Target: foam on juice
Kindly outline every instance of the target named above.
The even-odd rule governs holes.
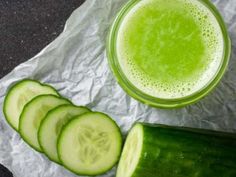
[[[121,67],[128,80],[141,91],[149,95],[160,98],[173,99],[181,98],[192,94],[204,88],[214,77],[221,64],[224,51],[223,37],[221,29],[216,19],[210,10],[197,0],[142,0],[135,5],[128,13],[122,21],[117,37],[117,56]]]

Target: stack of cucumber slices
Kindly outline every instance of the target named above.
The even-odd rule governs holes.
[[[25,142],[37,151],[42,152],[51,160],[62,165],[73,172],[80,175],[97,175],[105,173],[115,165],[119,159],[122,146],[122,138],[120,130],[116,123],[108,115],[98,112],[92,112],[86,107],[73,105],[69,100],[60,96],[56,90],[52,87],[34,80],[22,80],[10,88],[5,98],[3,110],[7,121],[21,136]]]

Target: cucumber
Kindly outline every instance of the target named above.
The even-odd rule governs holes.
[[[19,127],[19,132],[22,138],[32,147],[36,150],[40,152],[42,152],[42,150],[39,144],[37,136],[38,130],[41,122],[48,112],[49,111],[56,107],[60,105],[67,104],[71,104],[71,102],[66,99],[52,95],[41,95],[36,97],[26,104],[20,116]]]
[[[59,158],[62,163],[64,167],[79,175],[97,175],[102,174],[111,169],[117,162],[120,156],[122,143],[122,138],[120,130],[116,123],[108,116],[102,113],[94,112],[89,112],[76,117],[64,126],[59,137],[57,146]]]
[[[26,79],[21,81],[11,87],[8,92],[5,98],[3,108],[3,110],[6,120],[17,132],[19,123],[19,118],[25,104],[35,97],[42,94],[51,94],[59,96],[59,95],[56,90],[52,87],[48,85],[42,84],[37,81],[33,80]]]
[[[236,177],[236,135],[227,133],[217,132],[205,130],[181,128],[176,128],[160,125],[153,125],[138,123],[130,130],[121,157],[118,167],[116,177]]]
[[[79,107],[72,105],[61,105],[48,112],[48,113],[41,123],[38,133],[38,138],[41,148],[48,157],[51,160],[55,162],[60,163],[57,152],[57,140],[63,126],[72,118],[77,115],[79,115],[90,111],[88,108],[84,107]]]

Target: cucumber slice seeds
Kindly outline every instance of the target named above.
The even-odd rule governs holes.
[[[91,112],[88,108],[79,106],[69,105],[61,105],[48,112],[47,116],[42,120],[38,133],[38,138],[41,148],[48,157],[55,162],[60,163],[57,152],[57,140],[63,126],[70,120],[75,116],[80,115],[87,112]]]
[[[58,146],[57,146],[59,158],[64,166],[75,173],[81,175],[98,175],[104,173],[109,170],[115,165],[119,158],[121,151],[122,142],[122,138],[120,130],[116,123],[112,119],[106,115],[102,113],[94,112],[82,114],[71,120],[68,124],[64,126],[58,140]]]
[[[47,112],[56,107],[60,105],[67,104],[71,104],[71,102],[66,99],[52,95],[40,95],[31,100],[30,102],[26,104],[22,112],[20,117],[19,128],[19,132],[24,140],[37,151],[42,152],[42,150],[39,144],[37,136],[38,130],[38,129],[43,118],[46,116]]]
[[[35,97],[42,94],[51,94],[59,96],[59,95],[56,90],[52,87],[48,85],[42,84],[36,81],[27,79],[19,82],[13,86],[11,87],[6,96],[4,101],[3,110],[5,117],[8,123],[17,131],[18,129],[20,115],[26,103],[33,99]]]

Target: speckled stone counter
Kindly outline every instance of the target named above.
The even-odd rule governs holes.
[[[63,29],[66,19],[69,17],[73,10],[80,6],[85,0],[17,0],[1,0],[0,3],[0,67],[0,79],[9,72],[16,66],[21,63],[27,60],[35,55],[54,39],[60,34]]]
[[[84,0],[16,0],[1,0],[0,3],[0,69],[0,79],[9,72],[16,66],[21,63],[27,60],[35,55],[60,34],[63,29],[66,19],[69,17],[73,10],[80,6],[84,1]],[[5,169],[4,167],[0,165],[0,177],[12,177],[12,174]]]

